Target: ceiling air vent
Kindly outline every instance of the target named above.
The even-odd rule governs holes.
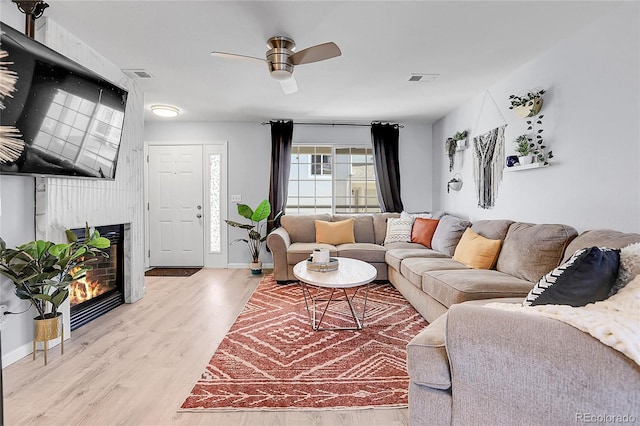
[[[122,71],[127,75],[130,77],[134,78],[143,79],[149,79],[154,77],[144,69],[123,69]]]
[[[438,74],[422,74],[412,73],[409,78],[408,81],[413,82],[433,82],[440,75]]]

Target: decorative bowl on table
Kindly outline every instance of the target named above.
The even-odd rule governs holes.
[[[306,265],[308,270],[318,272],[328,272],[337,270],[339,266],[339,262],[337,258],[330,257],[328,263],[317,263],[312,261],[312,258],[307,259]]]

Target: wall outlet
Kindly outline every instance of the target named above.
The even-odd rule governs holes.
[[[231,195],[231,202],[236,203],[241,203],[241,195]]]

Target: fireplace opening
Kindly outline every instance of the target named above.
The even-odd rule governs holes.
[[[124,272],[123,268],[124,254],[124,225],[112,225],[95,227],[102,237],[108,238],[111,244],[108,250],[109,258],[98,257],[97,261],[92,263],[93,269],[89,271],[83,279],[73,282],[69,288],[70,310],[70,322],[72,331],[84,325],[124,303]],[[85,228],[71,230],[78,236],[79,241],[84,241]]]

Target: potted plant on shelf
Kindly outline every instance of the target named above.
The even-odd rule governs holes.
[[[546,146],[542,145],[543,141],[541,137],[534,144],[533,139],[524,134],[517,137],[514,141],[516,145],[515,151],[518,155],[518,160],[520,165],[530,164],[534,161],[548,165],[548,160],[554,157],[552,151],[545,153]]]
[[[466,130],[462,130],[464,131],[457,131],[453,138],[456,142],[457,148],[460,149],[464,149],[466,145],[466,141],[468,133]]]
[[[85,241],[79,242],[76,234],[69,230],[66,231],[67,244],[55,244],[49,241],[39,240],[29,242],[12,249],[7,248],[5,241],[0,238],[0,273],[10,279],[14,284],[17,297],[24,300],[28,300],[37,311],[34,341],[46,341],[59,337],[61,332],[61,319],[60,306],[69,296],[69,284],[84,277],[88,271],[92,269],[91,263],[97,260],[98,256],[110,257],[104,250],[110,246],[110,240],[100,236],[98,231],[85,225]]]
[[[263,246],[267,236],[263,234],[263,230],[268,222],[267,219],[271,212],[271,207],[268,200],[264,199],[254,210],[245,204],[238,204],[237,209],[239,215],[249,220],[251,224],[245,224],[230,220],[224,220],[230,226],[245,229],[247,232],[247,238],[242,238],[234,240],[231,244],[241,241],[246,243],[249,249],[252,259],[252,263],[250,264],[251,274],[258,275],[262,273],[262,263],[259,258]],[[280,216],[281,211],[272,219],[275,220]]]
[[[529,91],[525,94],[521,96],[517,95],[510,95],[509,100],[511,104],[509,108],[513,110],[519,118],[523,118],[535,116],[540,110],[543,103],[542,96],[545,92],[545,90],[541,89],[536,91]]]

